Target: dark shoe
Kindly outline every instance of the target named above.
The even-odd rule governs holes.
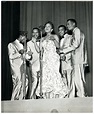
[[[42,99],[44,98],[36,95],[36,99]]]

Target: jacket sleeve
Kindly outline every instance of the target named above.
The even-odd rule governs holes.
[[[87,51],[86,42],[84,40],[84,64],[88,65],[87,55]]]
[[[63,53],[65,53],[66,54],[71,52],[72,51],[73,51],[78,48],[81,42],[80,34],[80,30],[78,29],[76,29],[73,34],[73,38],[72,43],[68,48],[63,49]]]
[[[31,57],[28,53],[29,51],[33,53],[32,54],[34,53],[32,52],[30,47],[28,43],[27,44],[27,51],[25,56],[26,60],[31,60]]]
[[[9,59],[13,60],[14,59],[20,58],[21,56],[21,54],[15,50],[15,48],[12,43],[9,43],[8,46],[8,51]]]

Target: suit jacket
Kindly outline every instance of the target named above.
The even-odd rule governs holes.
[[[8,53],[10,62],[11,70],[13,85],[13,90],[11,100],[15,100],[17,99],[21,100],[20,99],[22,100],[24,95],[26,95],[28,86],[28,83],[27,74],[26,77],[23,77],[25,72],[24,66],[25,67],[23,63],[24,63],[23,61],[23,57],[19,52],[19,50],[23,49],[23,45],[16,39],[14,42],[8,44]]]
[[[68,48],[71,44],[72,39],[72,35],[65,34],[63,39],[61,39],[60,44],[60,49],[62,50]],[[72,53],[71,52],[65,55],[66,56],[66,60],[64,61],[62,61],[62,68],[63,70],[72,69]],[[62,54],[59,56],[63,56],[63,54]]]
[[[72,44],[67,48],[63,50],[64,53],[68,53],[72,51],[72,60],[74,65],[81,64],[87,64],[87,52],[86,48],[85,37],[83,33],[82,33],[78,27],[76,27],[73,31],[73,37]]]
[[[8,52],[10,63],[11,69],[12,73],[11,71],[12,74],[17,76],[21,75],[20,70],[19,70],[23,62],[21,54],[19,52],[20,49],[23,49],[23,45],[20,43],[19,42],[17,39],[13,42],[8,44]]]
[[[39,58],[39,54],[36,50],[34,42],[31,40],[28,42],[27,43],[27,54],[29,50],[30,51],[32,52],[32,60],[29,61],[32,66],[32,71],[35,72],[40,70],[40,63]],[[39,42],[37,42],[37,45],[39,45]]]

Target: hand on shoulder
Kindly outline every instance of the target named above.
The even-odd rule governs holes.
[[[55,38],[53,34],[51,37],[50,35],[50,40],[55,40]]]

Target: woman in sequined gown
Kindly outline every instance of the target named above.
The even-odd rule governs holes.
[[[67,83],[66,85],[66,80],[62,78],[60,73],[59,72],[60,62],[60,58],[56,51],[56,48],[59,48],[59,41],[58,36],[54,34],[54,35],[52,34],[54,27],[52,23],[53,22],[47,22],[45,25],[44,31],[45,29],[46,36],[41,39],[41,45],[40,49],[41,49],[43,53],[42,59],[43,63],[42,61],[43,66],[42,71],[42,88],[43,98],[63,98],[67,96],[68,92]]]

